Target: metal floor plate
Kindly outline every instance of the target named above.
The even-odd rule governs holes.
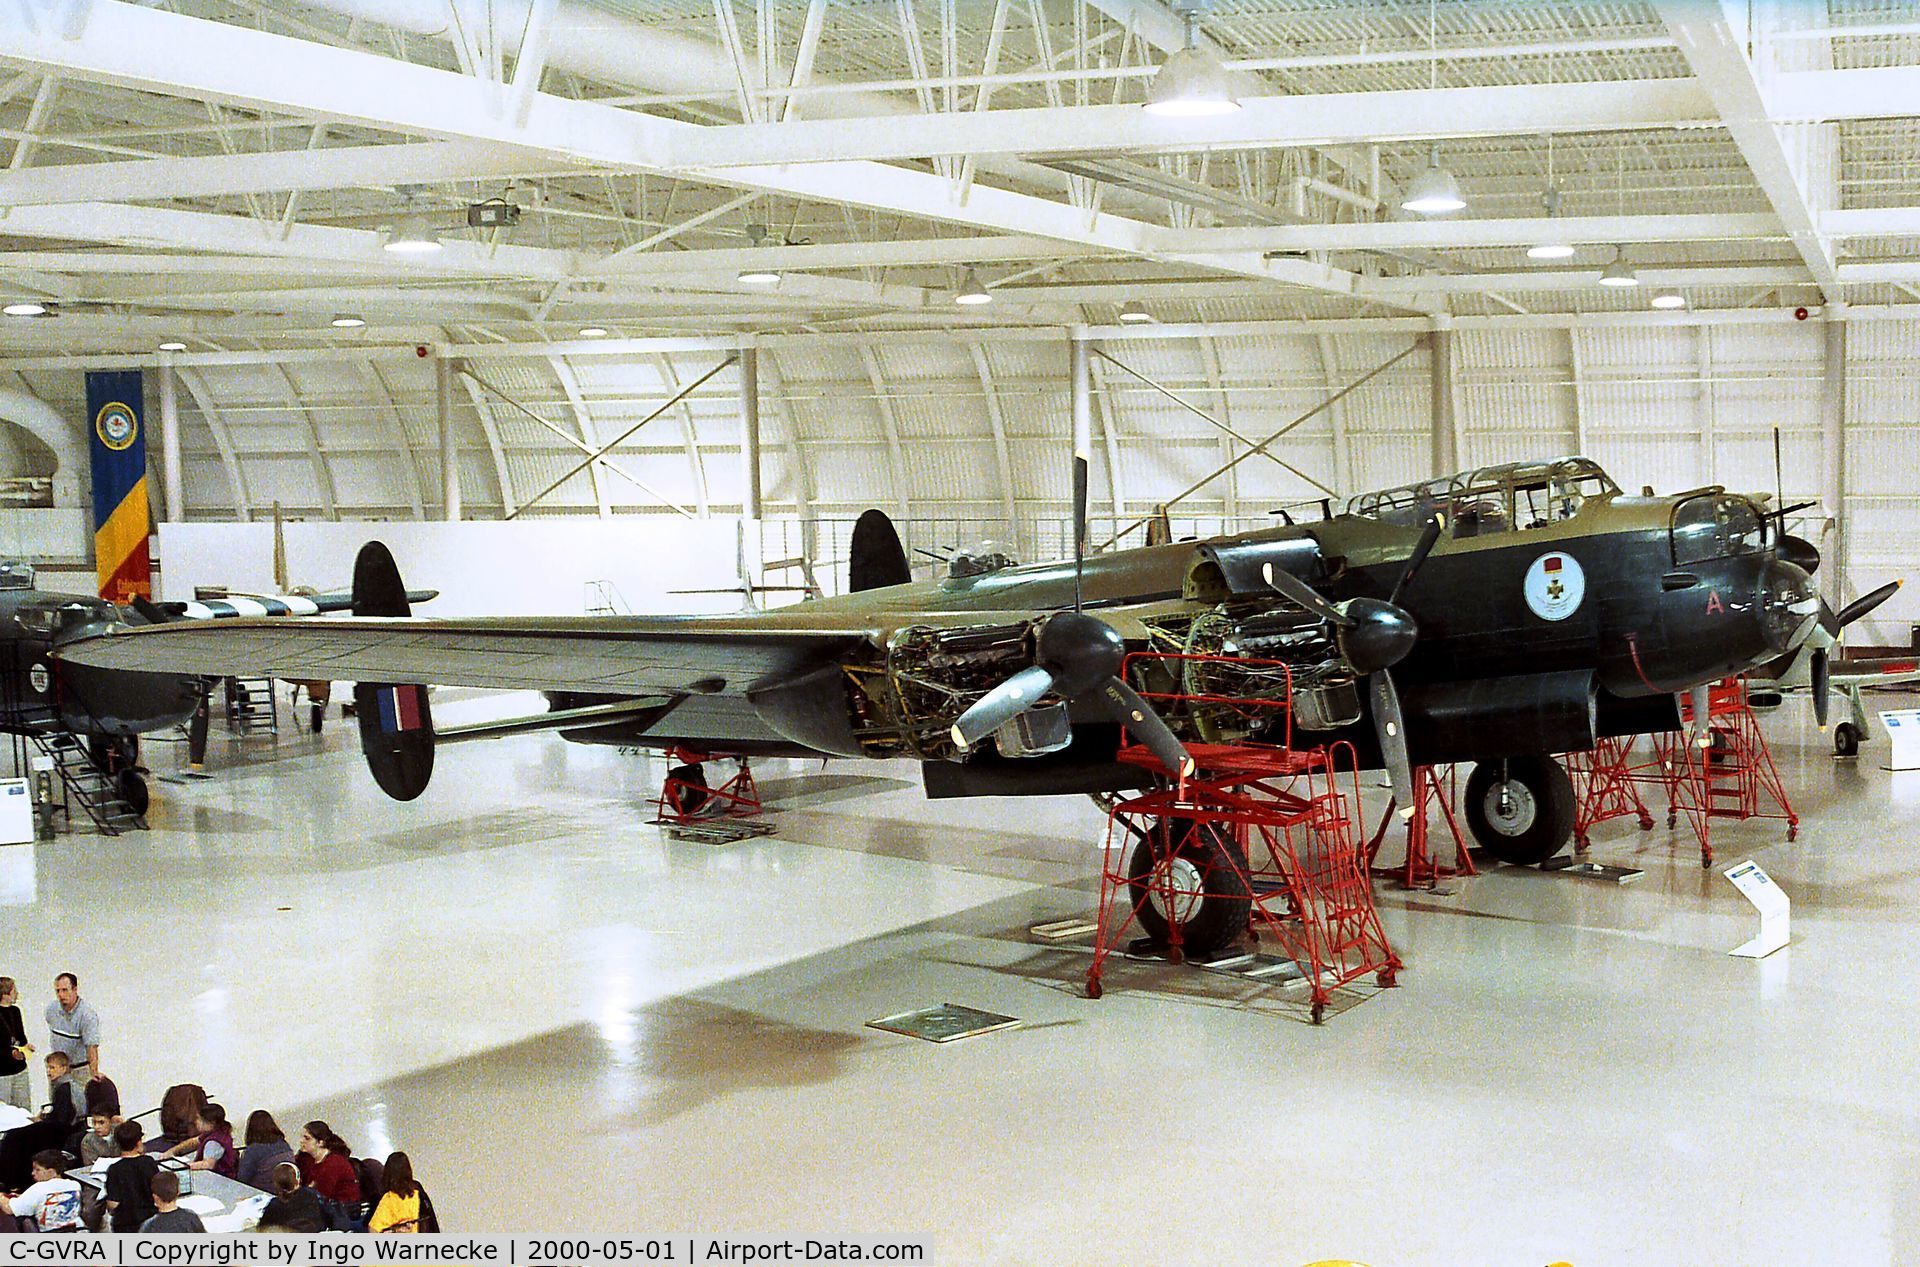
[[[943,1005],[900,1013],[867,1022],[867,1027],[941,1043],[975,1035],[1019,1026],[1022,1022],[1017,1018],[952,1004]]]

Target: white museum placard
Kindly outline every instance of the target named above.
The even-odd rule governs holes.
[[[0,779],[0,845],[31,844],[35,838],[33,799],[26,779]]]
[[[1894,771],[1906,771],[1920,769],[1920,710],[1892,710],[1879,712],[1879,716],[1887,732],[1890,743],[1889,757],[1885,768]]]
[[[1728,869],[1723,873],[1753,905],[1760,917],[1760,930],[1754,938],[1729,952],[1731,956],[1761,959],[1787,945],[1790,939],[1790,899],[1756,862],[1749,860]]]

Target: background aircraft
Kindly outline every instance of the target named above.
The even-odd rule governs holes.
[[[1884,600],[1892,586],[1833,614],[1812,591],[1813,547],[1780,534],[1752,500],[1712,487],[1664,497],[1626,495],[1594,462],[1574,458],[1489,468],[1352,498],[1339,515],[1240,535],[954,574],[932,583],[886,585],[767,612],[722,616],[414,620],[387,550],[372,542],[357,560],[353,621],[240,620],[218,628],[105,628],[60,648],[66,662],[121,669],[358,678],[363,747],[380,786],[402,800],[421,794],[430,778],[435,738],[424,683],[539,690],[611,701],[547,715],[545,725],[616,725],[623,742],[759,753],[919,758],[932,797],[1080,793],[1138,786],[1153,773],[1115,759],[1124,732],[1154,751],[1169,775],[1187,768],[1186,744],[1252,738],[1233,710],[1183,706],[1161,718],[1138,692],[1267,697],[1290,690],[1296,744],[1352,740],[1364,766],[1389,770],[1400,805],[1410,805],[1413,763],[1474,762],[1463,807],[1476,840],[1507,862],[1537,863],[1561,849],[1571,833],[1574,794],[1555,753],[1589,749],[1598,738],[1678,728],[1676,695],[1777,658]],[[1203,693],[1187,669],[1125,659],[1134,650],[1260,659],[1285,669],[1205,662]],[[1076,455],[1076,505],[1084,526],[1086,463]]]
[[[18,561],[0,561],[0,732],[37,743],[55,759],[63,779],[94,817],[128,825],[145,813],[150,799],[138,747],[137,736],[178,726],[200,716],[198,743],[204,747],[204,701],[208,682],[199,674],[97,667],[61,659],[54,652],[64,643],[105,629],[150,626],[169,622],[312,615],[350,609],[350,594],[273,597],[233,595],[223,599],[178,603],[138,602],[126,610],[98,597],[40,591],[32,567]],[[434,591],[416,591],[415,602],[433,598]]]

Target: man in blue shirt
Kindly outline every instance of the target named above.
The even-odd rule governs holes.
[[[55,1000],[47,1006],[45,1018],[51,1037],[50,1050],[66,1054],[72,1063],[71,1080],[80,1087],[99,1074],[100,1019],[95,1009],[79,998],[76,975],[62,972],[55,980]]]

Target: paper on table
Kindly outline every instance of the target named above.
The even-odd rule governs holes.
[[[96,1173],[104,1173],[109,1170],[114,1163],[121,1159],[117,1157],[102,1157],[95,1162],[91,1168]]]
[[[202,1215],[220,1214],[225,1208],[224,1203],[213,1197],[203,1194],[188,1194],[180,1197],[177,1203],[180,1207]]]
[[[12,1105],[0,1105],[0,1131],[10,1130],[27,1124],[33,1120],[30,1113]]]

